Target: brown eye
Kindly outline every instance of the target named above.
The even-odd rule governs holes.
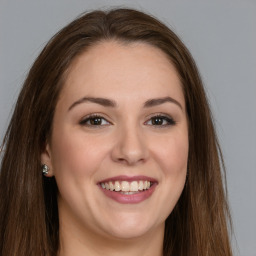
[[[102,118],[96,117],[95,118],[91,118],[88,120],[91,126],[92,125],[101,125],[102,123]]]
[[[156,126],[163,126],[174,125],[175,123],[175,122],[172,118],[165,116],[158,115],[160,116],[155,116],[150,118],[146,123],[146,124]]]
[[[152,118],[152,125],[163,125],[164,121],[164,119],[160,117],[154,117],[156,118]]]
[[[110,124],[106,119],[100,116],[90,116],[86,118],[81,121],[80,120],[80,125],[91,126],[105,126]]]

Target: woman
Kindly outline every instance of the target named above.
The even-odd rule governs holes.
[[[186,48],[174,33],[156,19],[138,11],[126,9],[117,9],[106,12],[96,11],[83,15],[64,28],[50,40],[31,68],[20,95],[4,141],[0,181],[1,202],[0,207],[0,250],[2,256],[22,255],[129,255],[215,255],[231,255],[231,251],[228,232],[229,214],[222,182],[221,165],[221,155],[214,129],[209,108],[200,77],[193,59]]]

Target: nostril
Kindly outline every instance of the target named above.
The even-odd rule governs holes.
[[[144,162],[144,159],[142,158],[138,159],[140,158],[119,158],[118,157],[117,162],[128,165],[135,165],[139,163]]]
[[[117,141],[117,142],[114,146],[111,153],[112,160],[121,164],[132,165],[138,164],[143,162],[147,159],[148,155],[148,150],[145,141],[140,138],[134,135],[137,133],[129,131],[126,135],[122,135]]]
[[[119,158],[116,160],[121,161],[125,161],[125,159],[123,158]]]
[[[126,159],[124,158],[119,158],[118,157],[117,162],[124,163],[130,164],[128,163],[131,162]]]

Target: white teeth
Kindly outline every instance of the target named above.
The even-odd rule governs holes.
[[[116,182],[111,181],[103,183],[101,183],[101,187],[108,190],[113,191],[119,192],[119,191],[124,194],[134,194],[134,192],[137,192],[149,189],[151,185],[150,181],[145,181],[139,180],[141,181],[134,181],[130,182],[126,181],[114,181]]]
[[[147,189],[147,181],[144,181],[143,186],[144,189]]]
[[[132,192],[138,191],[138,182],[136,181],[132,181],[130,184],[130,191],[134,191]]]
[[[124,192],[128,192],[130,189],[129,182],[125,181],[122,181],[121,184],[121,190]]]
[[[120,191],[121,189],[121,187],[119,181],[115,181],[115,191]]]
[[[109,182],[110,191],[113,191],[114,190],[114,186],[112,182]]]
[[[139,181],[138,190],[142,191],[144,188],[143,181]]]

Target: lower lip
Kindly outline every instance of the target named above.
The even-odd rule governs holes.
[[[119,192],[109,191],[111,190],[103,189],[99,184],[100,189],[103,191],[106,196],[120,203],[125,204],[136,204],[141,202],[149,198],[153,193],[155,189],[157,184],[155,182],[149,189],[138,193],[127,195],[128,194],[123,194]]]

